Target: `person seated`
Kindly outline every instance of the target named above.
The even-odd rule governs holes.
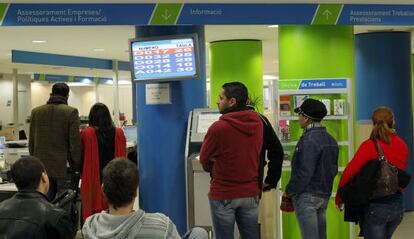
[[[154,239],[163,238],[171,239],[180,238],[175,225],[167,216],[161,213],[147,213],[140,209],[133,211],[133,205],[136,197],[139,184],[139,174],[136,165],[130,161],[122,158],[118,158],[110,161],[105,167],[102,174],[102,187],[105,198],[109,206],[108,211],[103,211],[87,218],[82,229],[82,233],[85,239],[124,238],[150,238]],[[196,228],[186,234],[185,238],[194,239],[208,239],[208,234],[204,229]]]
[[[38,158],[31,156],[26,156],[17,160],[11,167],[11,176],[18,190],[14,196],[0,203],[0,238],[45,238],[43,239],[51,238],[73,238],[73,234],[72,227],[69,216],[66,211],[55,206],[49,202],[46,196],[49,189],[49,179],[43,164]]]

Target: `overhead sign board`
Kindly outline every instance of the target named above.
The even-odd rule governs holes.
[[[177,3],[117,4],[44,4],[0,3],[0,24],[4,26],[31,26],[54,25],[153,25],[196,24],[200,25],[243,24],[279,24],[334,25],[414,25],[414,5],[380,4],[288,4],[276,3],[272,4],[256,3],[243,4],[239,3]]]

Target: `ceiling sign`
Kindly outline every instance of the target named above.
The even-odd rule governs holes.
[[[143,4],[32,4],[18,4],[0,3],[0,24],[4,26],[44,26],[67,25],[163,25],[186,24],[209,25],[232,24],[290,24],[323,25],[414,25],[414,5],[355,4],[284,4],[278,3],[272,4],[254,3],[248,4],[234,3],[216,4],[190,3],[186,4],[178,3]]]

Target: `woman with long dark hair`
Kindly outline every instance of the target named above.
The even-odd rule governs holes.
[[[83,164],[81,189],[82,211],[82,217],[83,221],[89,216],[95,213],[100,212],[108,208],[101,187],[101,173],[103,169],[110,160],[117,157],[126,157],[126,139],[122,129],[115,127],[108,109],[106,105],[102,103],[97,103],[90,108],[89,119],[89,127],[85,128],[81,133]]]
[[[406,143],[395,133],[395,122],[394,115],[391,109],[387,107],[380,107],[375,109],[372,115],[372,119],[373,127],[371,133],[370,138],[363,142],[358,149],[353,158],[346,167],[341,177],[339,184],[338,189],[345,185],[353,179],[370,160],[378,160],[379,156],[375,144],[374,140],[376,140],[380,146],[386,159],[394,166],[402,170],[406,170],[408,156],[409,152]],[[399,190],[391,195],[370,200],[367,206],[363,209],[362,216],[359,221],[363,231],[364,238],[369,239],[390,239],[395,230],[401,222],[403,217],[403,202],[401,190]],[[336,195],[336,203],[338,208],[341,208],[342,198],[338,192]]]

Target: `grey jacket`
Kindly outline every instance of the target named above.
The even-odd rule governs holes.
[[[146,213],[140,209],[127,215],[112,215],[105,211],[91,216],[87,218],[84,225],[83,224],[82,232],[85,239],[133,239],[137,238],[158,239],[181,239],[174,224],[168,217],[160,213]]]
[[[336,141],[326,130],[320,123],[315,123],[314,125],[304,130],[304,132],[296,146],[292,161],[292,169],[291,178],[286,188],[286,192],[289,197],[293,198],[298,195],[305,192],[324,197],[328,197],[331,196],[333,181],[338,171],[338,160],[339,148]]]
[[[81,167],[81,160],[80,137],[79,128],[80,124],[78,110],[65,104],[45,104],[47,105],[40,106],[32,110],[31,117],[29,143],[29,148],[30,154],[39,158],[44,163],[49,176],[61,178],[66,176],[67,169],[66,165],[68,161],[73,170],[80,171]]]

